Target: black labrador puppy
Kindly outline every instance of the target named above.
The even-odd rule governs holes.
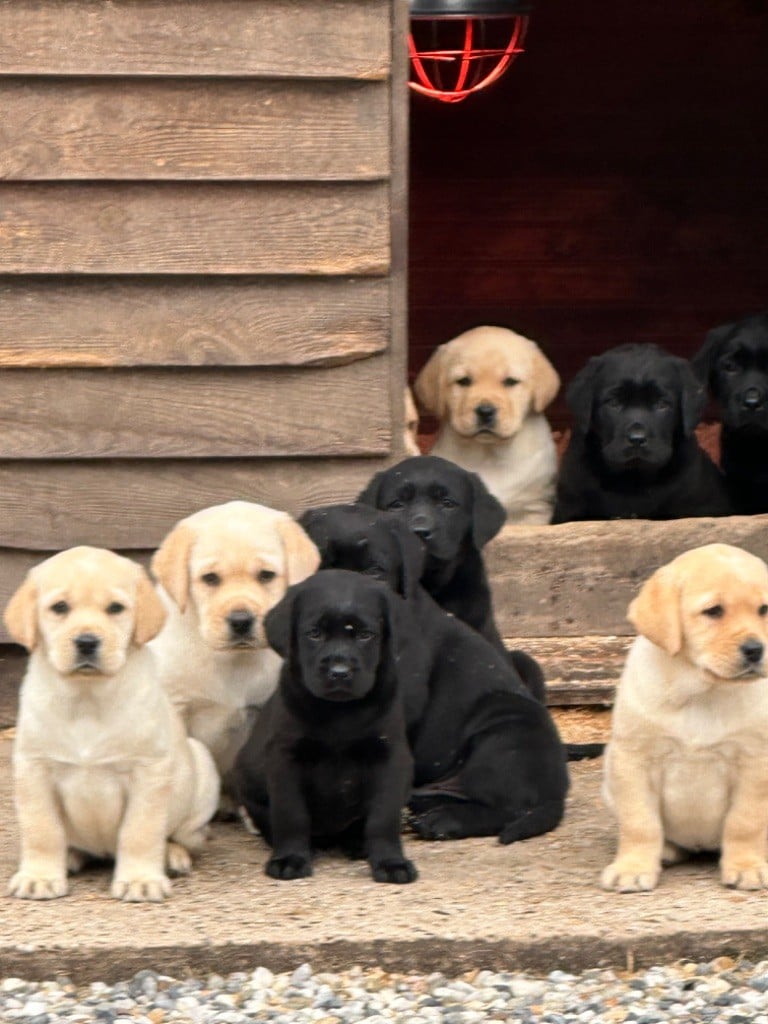
[[[721,405],[722,432],[721,437],[721,463],[736,514],[768,513],[768,311],[712,329],[708,334],[702,348],[693,360],[693,367]]]
[[[426,557],[421,583],[439,606],[469,625],[508,657],[530,691],[541,701],[545,695],[544,675],[536,660],[521,650],[506,651],[494,621],[491,592],[481,551],[503,526],[506,516],[503,506],[487,489],[479,476],[447,460],[434,456],[416,456],[404,460],[390,469],[376,474],[356,500],[364,504],[396,513],[425,545]]]
[[[264,620],[269,644],[284,658],[277,690],[255,722],[252,732],[236,759],[234,773],[237,798],[252,821],[274,848],[264,870],[275,879],[294,879],[312,875],[312,849],[336,844],[352,855],[367,856],[375,882],[409,883],[417,877],[416,869],[403,853],[400,836],[401,814],[412,788],[413,760],[406,737],[398,671],[398,600],[384,584],[347,571],[323,571],[292,587]]]
[[[414,791],[409,802],[414,830],[425,839],[446,839],[495,834],[505,844],[555,829],[562,817],[569,782],[564,749],[547,708],[529,693],[507,658],[478,633],[440,608],[420,583],[426,552],[415,536],[399,518],[359,504],[310,510],[300,522],[319,549],[323,566],[336,566],[384,580],[403,601],[405,631],[399,664],[408,712],[408,734],[414,754]]]
[[[570,384],[566,396],[574,417],[573,433],[560,467],[553,523],[620,518],[665,519],[730,515],[731,507],[722,474],[699,446],[694,432],[706,402],[705,392],[688,362],[652,344],[621,345],[589,360]]]

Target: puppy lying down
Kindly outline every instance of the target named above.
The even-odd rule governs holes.
[[[713,544],[688,551],[653,573],[629,608],[629,618],[640,634],[631,647],[619,687],[605,766],[604,797],[617,814],[619,830],[618,855],[602,874],[602,887],[623,892],[650,890],[657,885],[662,863],[671,864],[684,858],[690,851],[721,850],[721,881],[740,890],[767,888],[766,837],[768,826],[768,681],[765,677],[765,653],[768,640],[768,567],[756,557],[730,545]]]
[[[166,619],[164,609],[142,567],[102,548],[77,547],[56,555],[34,568],[8,604],[4,617],[11,636],[32,654],[22,686],[13,763],[16,808],[21,832],[21,863],[8,888],[11,896],[44,900],[67,895],[67,871],[76,871],[88,857],[115,859],[111,895],[129,901],[160,901],[171,892],[165,869],[184,874],[190,869],[190,853],[203,844],[205,826],[217,807],[218,779],[212,759],[203,745],[186,736],[182,723],[158,681],[148,643]]]
[[[401,813],[410,791],[414,763],[406,739],[406,725],[398,673],[398,598],[382,583],[349,571],[323,571],[292,588],[266,619],[269,641],[284,657],[279,688],[255,723],[253,732],[237,758],[235,774],[238,796],[250,819],[274,848],[265,870],[273,878],[288,880],[312,875],[312,850],[327,845],[339,845],[353,856],[366,856],[375,882],[408,883],[418,876],[412,863],[403,856],[400,835]]]

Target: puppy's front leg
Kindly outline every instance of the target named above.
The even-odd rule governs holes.
[[[311,860],[311,818],[305,799],[299,770],[292,758],[274,755],[270,759],[267,774],[270,810],[271,838],[274,852],[265,866],[265,873],[274,879],[291,880],[311,876],[313,872]]]
[[[768,888],[768,864],[766,860],[766,832],[768,828],[768,775],[764,759],[753,758],[739,765],[739,777],[733,793],[732,802],[725,819],[723,833],[721,863],[721,879],[724,885],[746,890]]]
[[[171,793],[172,764],[169,757],[153,764],[137,766],[133,771],[126,809],[118,836],[115,870],[111,890],[113,897],[130,902],[160,902],[171,893],[171,883],[164,871],[168,822],[168,811]]]
[[[67,843],[66,834],[50,775],[50,768],[46,764],[35,761],[19,760],[15,768],[15,800],[21,840],[21,856],[19,869],[10,880],[7,894],[25,899],[51,899],[68,894],[67,869]]]
[[[613,747],[606,769],[608,773],[608,785],[618,819],[619,835],[616,859],[602,872],[601,883],[603,888],[620,892],[650,891],[657,885],[660,873],[664,837],[660,813],[659,798],[653,787],[650,767],[644,759],[633,753]]]
[[[404,755],[393,757],[374,771],[371,788],[371,796],[365,830],[367,854],[374,881],[402,884],[415,881],[418,875],[415,865],[404,855],[401,838],[401,812],[412,777],[412,760]]]

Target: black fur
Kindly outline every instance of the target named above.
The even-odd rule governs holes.
[[[498,835],[503,843],[526,838],[554,828],[562,817],[568,781],[564,750],[547,708],[529,693],[506,656],[463,622],[443,611],[419,582],[425,559],[424,546],[399,518],[358,504],[312,510],[301,518],[301,524],[319,548],[323,566],[335,566],[383,579],[404,601],[403,638],[399,664],[408,710],[408,733],[414,754],[414,790],[410,802],[415,830],[424,838],[443,839],[480,835]]]
[[[731,514],[731,507],[722,474],[699,446],[694,432],[707,398],[689,363],[651,344],[620,346],[591,359],[570,384],[566,397],[575,417],[572,436],[560,468],[553,523],[620,518],[667,519]]]
[[[720,404],[722,424],[721,445],[721,462],[735,512],[739,514],[768,513],[768,311],[712,329],[707,335],[704,345],[693,361],[694,368]]]
[[[284,659],[278,689],[257,719],[250,737],[238,755],[234,772],[237,798],[274,850],[264,870],[275,879],[294,879],[312,874],[312,849],[338,844],[353,856],[367,856],[375,882],[408,883],[417,877],[416,869],[403,853],[400,836],[401,815],[412,786],[413,760],[406,738],[405,719],[397,667],[400,601],[384,584],[348,571],[324,571],[289,589],[283,600],[266,616],[265,625],[269,643]]]

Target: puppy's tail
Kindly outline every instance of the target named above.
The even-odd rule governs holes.
[[[499,835],[499,842],[506,845],[510,843],[527,839],[550,831],[556,828],[563,816],[564,810],[564,799],[554,799],[522,812],[515,818],[505,824]]]
[[[599,743],[577,743],[565,744],[565,747],[568,761],[577,761],[587,759],[594,759],[600,757],[604,752],[606,744],[598,742]]]

